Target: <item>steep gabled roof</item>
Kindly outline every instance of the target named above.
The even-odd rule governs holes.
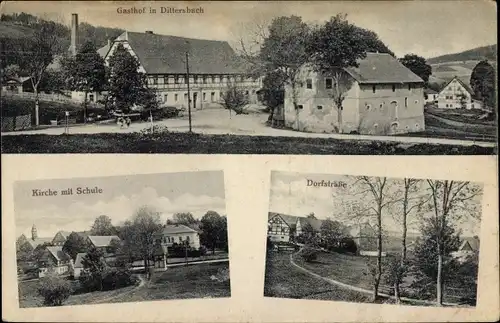
[[[161,35],[147,33],[125,32],[114,41],[127,40],[133,50],[147,73],[160,74],[182,74],[186,73],[186,52],[189,52],[189,68],[191,73],[196,74],[230,74],[245,73],[245,69],[242,65],[242,61],[226,41],[222,41],[198,39],[193,39],[175,36]]]
[[[70,257],[62,250],[62,246],[49,246],[45,249],[47,249],[47,251],[51,253],[56,260],[61,261],[66,261],[70,260]]]
[[[86,255],[86,253],[78,253],[75,260],[74,265],[75,268],[83,268],[82,260]]]
[[[53,239],[54,238],[49,238],[45,237],[43,238],[38,238],[34,240],[30,239],[27,239],[27,241],[31,246],[34,250],[38,245],[41,245],[45,243],[51,243]]]
[[[90,236],[89,234],[88,238],[94,246],[95,247],[106,247],[110,246],[111,241],[115,239],[117,240],[121,240],[120,239],[119,237],[115,235],[111,236]]]
[[[56,235],[60,233],[64,238],[68,238],[68,237],[71,233],[70,231],[66,231],[60,230],[62,231],[58,231],[54,237],[54,239]]]
[[[474,94],[474,93],[470,87],[459,78],[456,76],[447,83],[446,84],[439,93],[443,92],[449,84],[453,82],[454,80],[458,80],[457,81],[472,97]]]
[[[467,248],[467,245],[471,247],[469,248],[473,250],[471,251],[479,251],[479,241],[477,238],[471,237],[462,237],[463,240],[458,250],[463,250]]]
[[[268,215],[268,220],[269,220],[274,217],[277,216],[281,217],[290,228],[295,228],[297,220],[300,217],[273,212],[269,212]]]
[[[107,54],[111,46],[110,45],[106,45],[102,47],[97,50],[97,52],[102,58],[106,58],[105,57]]]
[[[359,67],[354,67],[346,68],[346,71],[357,81],[362,84],[398,83],[425,83],[422,79],[401,63],[395,58],[389,54],[383,53],[367,53],[366,58],[359,60]]]

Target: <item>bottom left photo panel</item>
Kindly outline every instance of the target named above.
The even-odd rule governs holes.
[[[16,251],[19,307],[21,308],[150,301],[156,300],[230,297],[229,248],[223,171],[198,171],[190,172],[25,181],[19,181],[14,183],[14,206],[16,230]]]

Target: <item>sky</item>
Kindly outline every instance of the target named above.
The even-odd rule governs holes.
[[[271,178],[270,207],[268,211],[297,216],[306,216],[312,212],[319,219],[331,218],[347,225],[366,222],[368,218],[354,219],[350,206],[357,203],[362,204],[364,208],[368,206],[367,201],[371,201],[370,193],[363,194],[361,186],[354,183],[360,178],[355,176],[323,174],[310,174],[272,171]],[[401,222],[396,208],[389,210],[385,208],[382,218],[382,226],[385,231],[401,232]],[[461,221],[453,221],[454,226],[462,231],[465,236],[479,235],[480,221],[463,216]],[[420,221],[416,213],[411,213],[409,217],[409,231],[418,232]],[[308,185],[308,180],[314,182],[329,181],[334,184],[345,183],[345,187],[329,187]],[[480,207],[482,200],[482,195],[478,195],[473,202]],[[424,180],[418,192],[424,193],[428,187]],[[395,187],[394,184],[400,179],[388,179],[388,187]],[[430,215],[424,212],[421,216]]]
[[[497,38],[496,2],[484,0],[450,1],[418,1],[297,1],[233,2],[229,4],[225,1],[207,2],[136,2],[128,1],[100,2],[96,1],[82,2],[62,2],[52,3],[48,1],[39,2],[5,1],[0,4],[1,13],[25,12],[54,19],[69,25],[72,13],[79,13],[79,20],[96,26],[115,27],[137,32],[144,32],[148,30],[161,34],[228,41],[235,48],[244,30],[250,30],[256,22],[270,22],[273,17],[296,15],[311,23],[320,23],[339,13],[346,13],[350,21],[361,27],[374,30],[396,55],[400,57],[408,53],[414,53],[427,58],[466,50],[481,46],[496,44]],[[203,13],[195,14],[161,14],[161,7],[182,8],[203,8]],[[129,9],[133,7],[140,9],[146,7],[146,14],[118,14],[118,8]],[[156,14],[149,14],[149,7],[156,9]]]
[[[224,180],[222,171],[196,172],[171,173],[105,177],[24,181],[16,182],[14,188],[14,207],[17,237],[23,233],[31,238],[31,228],[34,223],[40,237],[53,237],[59,230],[72,231],[80,231],[89,230],[95,219],[102,214],[110,217],[113,224],[118,225],[131,218],[138,208],[145,205],[161,213],[162,224],[176,212],[191,212],[195,218],[201,218],[207,211],[212,210],[225,216]],[[91,189],[97,187],[103,190],[101,194],[94,194],[78,195],[76,191],[78,187]],[[35,189],[58,191],[58,196],[32,196]],[[73,188],[73,195],[60,195],[61,191],[69,188]]]

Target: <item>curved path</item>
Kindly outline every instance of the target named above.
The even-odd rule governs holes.
[[[331,284],[339,286],[339,287],[366,294],[373,295],[373,291],[339,282],[339,281],[324,277],[296,264],[293,258],[294,254],[290,254],[290,260],[291,264],[298,269],[316,278],[321,279]],[[436,302],[431,301],[414,299],[403,297],[399,298],[403,301],[407,301],[415,303],[419,303],[429,305],[436,305]],[[383,293],[379,293],[378,295],[389,298],[394,299],[393,295]],[[452,306],[460,306],[459,304],[451,303],[443,303],[443,305]]]
[[[112,296],[97,300],[97,301],[91,303],[93,304],[108,303],[109,301],[114,299],[118,297],[123,297],[121,296],[129,294],[137,290],[142,287],[147,283],[142,275],[137,275],[139,282],[139,284],[134,287],[134,288],[124,292],[125,293],[121,293]]]

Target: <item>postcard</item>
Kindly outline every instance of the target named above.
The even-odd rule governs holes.
[[[2,153],[176,153],[378,155],[489,155],[497,153],[496,138],[497,127],[496,66],[497,55],[495,3],[490,1],[466,2],[370,2],[339,1],[277,2],[176,2],[44,2],[7,1],[1,4],[0,38],[2,45]]]
[[[189,172],[122,176],[25,181],[16,182],[14,189],[17,276],[20,308],[127,302],[139,302],[155,300],[230,297],[229,254],[223,172]]]
[[[444,180],[317,174],[310,174],[273,172],[272,177],[267,239],[266,274],[264,296],[272,297],[427,306],[476,306],[477,295],[482,195],[482,185],[478,183]]]

